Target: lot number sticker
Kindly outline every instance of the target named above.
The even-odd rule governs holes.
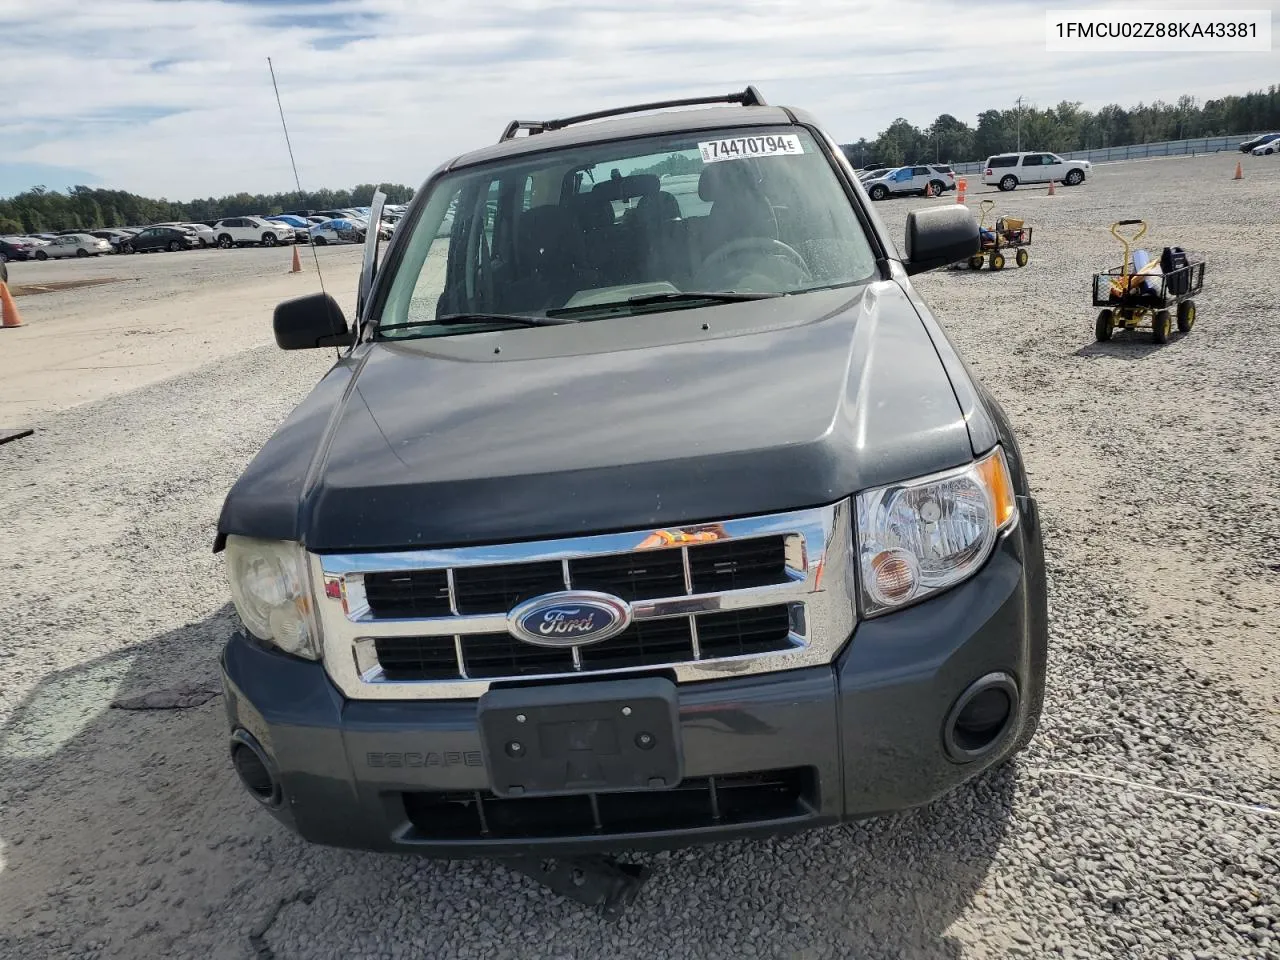
[[[710,163],[729,160],[760,157],[800,155],[804,152],[798,135],[765,135],[761,136],[726,139],[698,143],[703,163]]]

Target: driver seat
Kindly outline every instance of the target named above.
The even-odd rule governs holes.
[[[776,216],[770,203],[761,190],[754,166],[742,161],[731,160],[708,164],[700,174],[698,192],[700,199],[713,205],[701,226],[699,241],[699,255],[702,260],[727,243],[747,237],[777,239],[779,234]]]

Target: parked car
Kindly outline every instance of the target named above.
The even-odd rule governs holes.
[[[310,228],[311,242],[317,245],[322,245],[340,243],[360,243],[364,241],[366,234],[366,229],[358,222],[349,218],[334,218],[315,225]]]
[[[1280,151],[1280,137],[1267,141],[1252,148],[1251,155],[1258,156],[1270,155]]]
[[[347,218],[360,229],[362,236],[368,233],[369,221],[367,217],[359,216],[354,216]],[[394,229],[392,225],[380,220],[378,228],[378,236],[382,239],[386,240],[391,238]]]
[[[326,210],[317,211],[317,215],[321,216],[327,219],[351,219],[360,217],[360,212],[353,208],[342,208],[344,209]]]
[[[983,184],[996,185],[1003,191],[1011,191],[1024,184],[1044,184],[1053,181],[1072,186],[1082,183],[1091,171],[1091,163],[1085,160],[1065,160],[1054,153],[1019,152],[990,156],[984,165]]]
[[[877,179],[891,172],[895,168],[871,168],[860,171],[858,174],[859,179],[864,182],[873,179]]]
[[[956,190],[956,179],[955,172],[949,164],[939,163],[929,164],[932,170],[943,175],[946,180],[946,184],[944,190]]]
[[[0,262],[11,260],[22,261],[33,258],[35,252],[38,247],[37,241],[25,236],[7,236],[0,238]]]
[[[191,222],[166,222],[152,225],[160,227],[171,227],[192,232],[197,239],[199,247],[204,248],[216,245],[216,239],[212,227],[205,223]]]
[[[213,228],[219,246],[223,248],[259,244],[270,246],[294,241],[293,229],[283,224],[273,223],[258,217],[234,217],[218,221]]]
[[[180,250],[200,247],[199,237],[192,231],[173,226],[152,226],[141,231],[121,244],[120,253],[140,253],[162,251],[176,252]]]
[[[99,256],[112,252],[112,247],[108,241],[83,233],[61,236],[56,236],[44,246],[36,248],[33,254],[34,259],[39,260],[54,258]]]
[[[312,224],[304,217],[286,214],[264,218],[269,221],[287,226],[293,230],[295,242],[310,243],[310,235],[309,231]]]
[[[1252,153],[1259,147],[1280,140],[1280,133],[1268,133],[1254,137],[1242,142],[1237,146],[1241,153]]]
[[[650,104],[548,123],[537,137],[507,137],[446,161],[427,179],[383,257],[369,250],[354,331],[333,296],[318,292],[279,304],[272,324],[279,347],[339,349],[341,356],[247,466],[226,496],[214,539],[238,616],[219,657],[231,766],[263,809],[311,842],[408,854],[536,858],[797,831],[929,804],[1027,745],[1042,713],[1048,645],[1046,574],[1038,509],[1009,420],[913,287],[910,276],[966,259],[980,249],[975,214],[954,202],[907,212],[904,247],[890,235],[814,116],[766,104],[753,87],[718,106]],[[612,169],[646,170],[673,157],[694,170],[708,212],[690,223],[656,174],[610,177]],[[451,197],[460,197],[451,239],[435,240]],[[616,217],[613,202],[635,191],[637,217]]]
[[[112,248],[112,253],[119,253],[121,245],[136,235],[136,231],[110,228],[100,230],[90,231],[91,235],[108,241]]]
[[[892,170],[880,177],[866,179],[863,184],[872,200],[882,200],[895,195],[923,195],[931,185],[935,196],[955,186],[954,174],[947,168],[930,165],[915,165],[902,167]]]

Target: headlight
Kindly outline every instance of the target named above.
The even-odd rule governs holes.
[[[234,604],[247,630],[259,639],[273,644],[288,653],[314,660],[320,659],[320,644],[309,590],[305,554],[297,543],[282,541],[267,541],[232,535],[228,537],[225,550],[228,578]]]
[[[969,466],[923,478],[867,491],[857,496],[857,545],[864,612],[869,617],[907,604],[951,587],[975,573],[988,557],[1000,531],[1012,525],[1017,515],[1015,496],[1007,462],[1000,447]]]

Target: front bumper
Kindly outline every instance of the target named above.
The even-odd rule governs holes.
[[[1043,560],[1035,501],[1023,501],[1020,522],[1002,539],[983,571],[961,586],[902,611],[860,623],[833,665],[678,686],[678,709],[685,779],[679,790],[548,799],[499,799],[489,794],[474,701],[353,701],[342,698],[321,665],[276,653],[237,633],[227,643],[222,658],[225,704],[234,741],[258,750],[273,783],[257,793],[269,810],[307,840],[333,846],[445,856],[501,856],[663,847],[819,826],[927,804],[1007,756],[1037,717],[1043,691],[1047,633]],[[944,744],[957,702],[979,680],[1000,676],[1014,695],[1011,718],[989,745],[957,761]]]

